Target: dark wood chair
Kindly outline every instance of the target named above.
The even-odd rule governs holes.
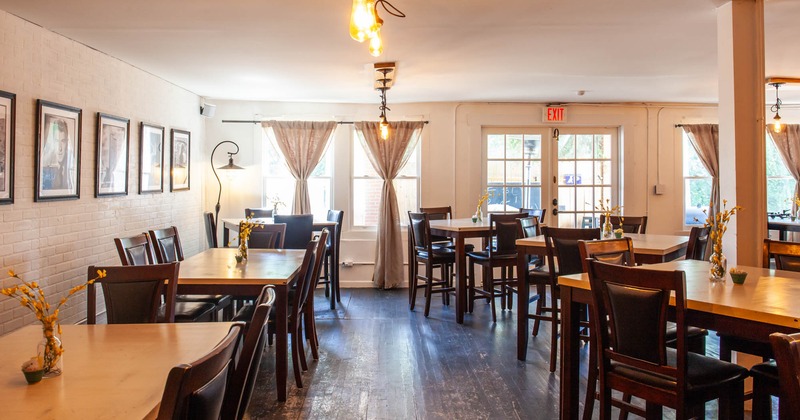
[[[333,276],[333,273],[337,268],[333,259],[334,255],[334,250],[338,251],[340,249],[344,210],[328,210],[326,220],[330,222],[336,222],[337,224],[335,231],[335,235],[329,235],[325,250],[323,271],[319,282],[325,284],[325,296],[328,297],[333,293],[337,302],[341,301],[340,296],[340,292],[338,280],[338,276]]]
[[[273,217],[273,208],[245,208],[245,218],[249,217],[256,218],[269,218]]]
[[[156,261],[161,264],[170,262],[183,261],[184,256],[178,231],[174,225],[170,227],[156,230],[150,230],[148,234],[153,247]],[[233,298],[229,295],[177,295],[177,303],[207,303],[213,305],[212,320],[217,322],[218,318],[218,312],[223,311],[223,320],[230,320],[233,315],[233,308],[232,304]]]
[[[248,247],[255,249],[280,249],[284,248],[284,241],[286,234],[287,225],[284,223],[276,223],[272,224],[260,224],[253,227],[248,242]]]
[[[449,304],[449,292],[455,292],[452,282],[451,272],[452,266],[455,262],[455,252],[452,248],[444,247],[434,247],[431,239],[430,226],[430,219],[427,213],[416,213],[408,211],[410,239],[412,245],[409,257],[409,269],[423,263],[425,270],[424,274],[420,274],[417,269],[413,270],[412,282],[409,286],[409,294],[410,310],[414,310],[417,290],[420,286],[425,288],[425,303],[424,316],[429,316],[431,298],[434,293],[442,294],[443,304]],[[433,273],[435,268],[440,268],[441,278],[435,278]],[[419,285],[419,280],[423,280],[423,285]]]
[[[686,254],[686,259],[706,261],[707,252],[709,248],[709,239],[710,227],[691,227]]]
[[[451,206],[442,206],[438,207],[420,207],[419,212],[429,214],[429,220],[445,220],[450,217],[452,217],[452,211]],[[445,246],[453,246],[451,238],[445,236],[433,235],[432,234],[431,239],[434,245]]]
[[[779,374],[780,392],[780,402],[779,411],[781,420],[797,420],[800,416],[800,333],[788,335],[780,333],[775,333],[770,335],[770,340],[777,364]]]
[[[213,349],[206,355],[195,361],[187,364],[182,364],[172,368],[168,375],[158,414],[158,419],[174,419],[217,420],[221,418],[223,404],[233,371],[234,355],[239,342],[242,328],[242,324],[234,324],[225,338]]]
[[[222,419],[241,420],[249,404],[253,391],[256,378],[257,378],[268,333],[268,318],[275,303],[276,295],[273,287],[269,285],[264,287],[256,302],[252,317],[245,325],[243,333],[243,344],[239,352],[238,361],[235,366],[230,384],[226,393],[222,411]]]
[[[206,237],[209,248],[218,248],[217,228],[213,213],[209,212],[204,212],[204,222],[206,230]]]
[[[102,287],[106,310],[108,324],[152,323],[159,322],[175,322],[175,300],[179,267],[179,263],[167,263],[169,264],[114,266],[89,266],[88,271],[88,278],[94,278],[98,270],[106,270],[106,278],[98,279],[87,287],[87,324],[96,324],[97,312],[97,297],[96,286],[98,282]],[[162,305],[162,295],[165,301]]]
[[[472,311],[475,299],[488,299],[491,305],[493,322],[496,322],[496,297],[501,298],[501,309],[505,310],[507,305],[511,310],[512,288],[517,282],[517,278],[512,275],[517,262],[517,255],[516,240],[523,236],[519,219],[526,217],[527,213],[518,213],[514,214],[489,214],[489,222],[497,240],[485,251],[475,251],[467,253],[468,263],[468,311]],[[482,269],[483,289],[476,289],[475,284],[475,264],[481,265]],[[500,268],[501,279],[494,279],[494,268]]]
[[[647,418],[661,418],[663,406],[675,408],[677,420],[704,415],[706,401],[719,399],[719,418],[742,419],[744,414],[744,380],[747,376],[747,370],[740,366],[688,351],[686,340],[686,294],[684,273],[680,271],[665,271],[626,267],[592,260],[588,266],[593,306],[592,315],[598,347],[600,391],[600,419],[609,419],[611,415],[611,389],[645,399]],[[677,329],[677,345],[675,349],[668,347],[666,335],[671,293],[674,293],[674,310]],[[628,410],[636,412],[639,408],[631,405]]]
[[[538,218],[540,224],[545,224],[545,214],[546,216],[547,209],[543,208],[536,209],[524,208],[520,208],[519,211],[521,213],[526,213],[530,216],[534,216]]]
[[[613,226],[622,228],[624,233],[632,233],[645,234],[647,225],[647,216],[611,216],[610,221]],[[600,214],[600,227],[605,223],[605,214]]]
[[[284,240],[284,248],[289,249],[305,249],[312,236],[313,228],[313,214],[304,214],[302,215],[275,215],[273,218],[274,223],[286,223],[286,232]]]

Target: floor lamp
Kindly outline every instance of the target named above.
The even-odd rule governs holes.
[[[233,160],[233,156],[239,153],[239,147],[234,141],[222,141],[216,145],[212,151],[211,158],[211,162],[212,170],[215,176],[219,186],[218,197],[215,207],[215,227],[218,226],[218,217],[221,206],[220,205],[222,186],[220,179],[215,169],[226,170],[236,169],[238,170],[245,169],[234,164]],[[236,147],[236,152],[228,152],[228,163],[225,165],[218,168],[214,168],[214,154],[219,146],[224,145],[222,144],[229,143]],[[216,235],[216,230],[213,234]]]

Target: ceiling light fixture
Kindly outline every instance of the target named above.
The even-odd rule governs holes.
[[[369,50],[372,55],[376,57],[380,56],[383,51],[383,47],[380,32],[384,20],[379,17],[377,9],[379,5],[383,6],[384,10],[391,15],[397,17],[404,18],[406,15],[386,0],[353,0],[350,23],[350,34],[353,39],[359,42],[363,42],[369,38]]]
[[[387,78],[386,75],[394,69],[392,68],[379,68],[378,71],[384,76],[376,81],[380,83],[380,85],[377,89],[380,93],[381,103],[379,107],[380,112],[379,123],[379,127],[381,138],[384,140],[388,140],[390,125],[386,117],[386,111],[390,110],[386,104],[386,92],[389,88],[386,84],[392,80]]]
[[[770,84],[775,87],[776,95],[776,101],[774,105],[770,109],[771,112],[775,112],[773,119],[773,129],[776,133],[780,133],[782,128],[781,119],[779,113],[782,103],[781,99],[779,97],[778,93],[779,87],[784,83],[774,83]]]

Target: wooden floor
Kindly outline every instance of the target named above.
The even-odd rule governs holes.
[[[316,294],[317,322],[321,346],[319,361],[313,361],[308,352],[309,371],[303,373],[304,389],[296,389],[291,368],[289,372],[289,398],[284,404],[277,401],[274,383],[274,350],[267,349],[248,414],[251,419],[299,419],[314,418],[337,419],[554,419],[558,417],[559,374],[548,371],[549,343],[549,328],[530,341],[527,362],[516,361],[516,325],[514,311],[499,312],[497,323],[492,325],[490,307],[478,301],[474,313],[466,316],[464,325],[456,324],[453,306],[444,306],[438,296],[433,302],[430,317],[424,318],[421,296],[415,311],[408,311],[407,290],[342,289],[342,301],[336,312],[328,310],[321,289]],[[582,389],[585,389],[585,370],[588,348],[582,350]],[[707,418],[716,418],[716,403],[709,403]],[[716,352],[716,340],[709,341],[709,356]]]

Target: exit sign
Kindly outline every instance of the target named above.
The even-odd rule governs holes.
[[[548,107],[544,109],[544,122],[564,122],[566,118],[566,107]]]

